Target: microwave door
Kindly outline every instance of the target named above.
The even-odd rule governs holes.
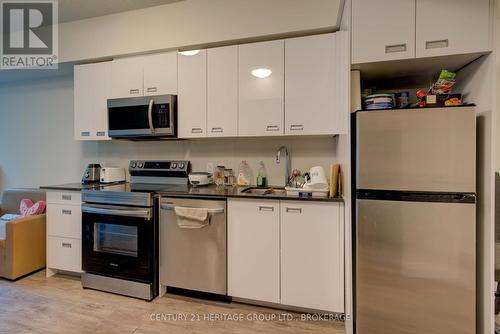
[[[135,98],[109,99],[108,102],[108,125],[109,135],[112,137],[133,137],[150,136],[153,134],[152,130],[153,120],[152,111],[155,106],[151,104],[152,100],[148,97],[139,97]]]

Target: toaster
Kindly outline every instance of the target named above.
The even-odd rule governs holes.
[[[83,174],[82,178],[82,182],[85,183],[92,183],[99,182],[100,180],[100,174],[101,166],[98,164],[88,164]]]
[[[103,183],[108,183],[121,182],[125,181],[125,169],[123,168],[111,167],[102,167],[100,171],[100,182]]]

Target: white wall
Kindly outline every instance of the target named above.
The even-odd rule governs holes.
[[[86,162],[95,158],[97,154],[97,145],[93,143],[85,143],[73,141],[73,75],[58,76],[54,75],[38,80],[23,82],[16,82],[0,85],[0,192],[6,187],[34,187],[45,184],[63,183],[80,180],[82,167]]]
[[[170,4],[60,24],[59,29],[60,62],[76,61],[169,49],[188,46],[204,46],[222,42],[243,40],[258,37],[286,34],[301,31],[333,31],[337,24],[337,16],[340,0],[187,0]]]

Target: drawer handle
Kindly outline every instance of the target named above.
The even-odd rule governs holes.
[[[72,198],[72,196],[70,195],[62,195],[62,200],[71,200]]]
[[[84,137],[89,137],[90,136],[90,132],[86,131],[85,132],[81,132],[81,136]]]
[[[300,208],[295,208],[287,207],[286,210],[287,213],[297,213],[301,214],[302,213],[302,209]]]
[[[274,207],[270,206],[259,206],[259,211],[265,211],[274,212]]]
[[[68,243],[62,242],[62,247],[67,248],[72,248],[72,244],[70,243]]]
[[[407,50],[407,46],[405,42],[404,44],[386,45],[385,48],[385,53],[389,53],[406,52]]]
[[[425,46],[426,44],[426,49],[446,48],[449,46],[449,42],[448,39],[444,39],[442,40],[426,41]]]
[[[268,125],[266,129],[266,131],[279,131],[279,126],[273,125]]]
[[[191,131],[191,133],[203,133],[203,132],[202,128],[192,128]]]
[[[62,214],[65,215],[72,215],[72,210],[62,209]]]
[[[157,92],[157,87],[149,87],[148,89],[147,87],[147,92]]]
[[[100,137],[105,136],[105,131],[98,131],[97,133],[96,131],[96,136]]]
[[[221,133],[223,132],[223,128],[221,127],[215,127],[211,129],[211,132],[214,133]]]
[[[296,125],[291,125],[290,128],[291,131],[300,131],[304,130],[304,126],[303,125],[295,124]]]
[[[130,89],[130,94],[139,94],[139,89]]]

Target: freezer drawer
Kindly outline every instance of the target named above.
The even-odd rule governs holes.
[[[394,111],[380,111],[360,112],[356,113],[356,163],[357,169],[356,180],[358,189],[403,190],[420,191],[453,192],[475,192],[476,138],[476,119],[474,107],[457,107],[455,108],[436,108]]]
[[[161,203],[160,230],[160,284],[166,286],[223,295],[227,294],[227,278],[226,223],[226,201],[172,198],[162,198]],[[177,218],[174,210],[175,206],[188,207],[208,208],[210,217],[209,224],[201,228],[182,228],[177,225]]]
[[[475,332],[475,204],[437,203],[372,200],[365,199],[356,201],[357,219],[356,289],[356,326],[358,334],[385,334],[389,333],[408,334],[470,334]]]

